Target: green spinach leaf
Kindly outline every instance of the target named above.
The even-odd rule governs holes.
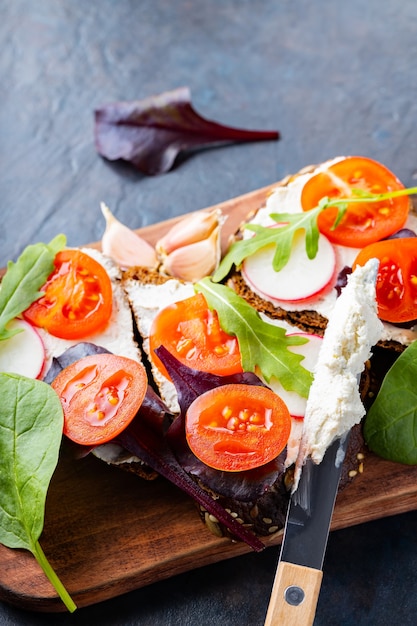
[[[379,392],[365,419],[364,428],[365,439],[370,449],[378,455],[386,459],[410,465],[417,464],[417,342],[414,342],[400,355],[385,376]]]
[[[231,289],[226,286],[213,283],[208,277],[195,284],[196,290],[203,293],[210,307],[216,310],[221,327],[228,333],[237,337],[241,354],[243,370],[255,372],[257,366],[261,371],[263,376],[267,382],[273,376],[279,380],[284,388],[290,391],[294,391],[306,399],[312,380],[312,374],[299,363],[304,357],[287,349],[292,345],[300,345],[306,343],[307,339],[296,335],[292,336],[286,334],[285,329],[263,320],[257,311]]]
[[[1,282],[0,297],[0,340],[7,339],[20,331],[9,331],[6,326],[9,322],[20,314],[43,294],[39,290],[44,284],[54,267],[54,260],[56,253],[66,246],[66,238],[62,234],[55,237],[49,244],[39,243],[27,246],[16,262],[9,261],[6,272]]]
[[[20,548],[29,550],[35,557],[67,607],[72,612],[76,608],[74,603],[58,578],[45,556],[38,541],[43,529],[46,496],[50,481],[57,464],[63,428],[63,412],[59,398],[52,388],[46,383],[14,374],[0,373],[0,542],[11,548]]]

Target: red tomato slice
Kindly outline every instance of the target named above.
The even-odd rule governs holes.
[[[147,375],[143,365],[131,359],[108,353],[88,356],[75,362],[61,371],[52,383],[52,386],[60,398],[64,413],[64,434],[70,439],[80,444],[92,446],[102,444],[116,437],[134,418],[141,405],[147,390]]]
[[[403,227],[408,215],[410,202],[408,197],[405,196],[380,202],[360,203],[351,203],[339,225],[333,231],[333,226],[337,216],[337,208],[330,208],[325,210],[319,215],[318,222],[319,230],[336,244],[360,248],[387,237]],[[315,208],[323,197],[336,198],[347,198],[352,195],[351,189],[358,189],[373,193],[381,193],[404,189],[402,184],[393,173],[380,163],[364,157],[349,157],[332,165],[326,170],[317,174],[307,181],[302,191],[301,202],[304,211]]]
[[[68,249],[57,253],[55,260],[55,269],[41,290],[44,294],[41,298],[34,302],[23,314],[26,319],[36,326],[43,328],[56,337],[67,339],[81,339],[87,337],[104,329],[110,318],[112,310],[112,287],[110,278],[102,265],[86,254],[76,249]]]
[[[376,285],[376,295],[379,317],[385,321],[395,323],[403,323],[417,319],[417,237],[393,239],[378,242],[370,245],[361,250],[356,258],[352,270],[358,265],[363,266],[370,258],[378,258],[380,262]]]
[[[190,406],[186,415],[186,437],[191,450],[205,464],[216,469],[233,472],[248,470],[264,465],[278,456],[287,443],[291,428],[291,418],[287,407],[282,399],[267,387],[239,384],[231,384],[215,388],[199,396]]]
[[[162,345],[182,363],[192,368],[202,371],[220,375],[228,375],[242,372],[240,352],[236,337],[230,336],[221,329],[216,312],[209,309],[203,294],[197,294],[191,297],[168,306],[158,313],[151,326],[150,333],[150,352],[158,369],[168,378],[168,374],[164,366],[154,353],[155,349]]]

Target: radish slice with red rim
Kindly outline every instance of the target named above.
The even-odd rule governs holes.
[[[321,336],[299,332],[301,333],[289,333],[289,335],[304,337],[308,339],[307,343],[301,345],[291,346],[287,349],[304,356],[301,365],[312,373],[315,367],[322,340]],[[303,419],[305,411],[306,399],[295,392],[285,390],[277,379],[271,378],[269,385],[275,393],[283,399],[287,406],[292,417],[299,420]]]
[[[336,265],[336,254],[333,246],[325,236],[320,234],[318,252],[314,259],[309,259],[306,252],[304,232],[295,234],[292,247],[290,259],[283,269],[277,272],[273,269],[272,264],[276,244],[266,246],[244,260],[242,267],[242,275],[254,292],[266,299],[282,301],[297,301],[307,299],[319,293],[328,286],[334,277]]]
[[[0,342],[0,371],[19,374],[27,377],[36,379],[41,376],[45,360],[45,349],[41,337],[33,326],[26,321],[21,319],[14,319],[6,326],[10,330],[19,330],[20,332],[7,339]]]
[[[307,400],[296,393],[285,390],[277,379],[271,378],[269,385],[272,390],[283,399],[286,404],[291,415],[291,429],[289,438],[287,444],[287,453],[285,463],[287,468],[295,462],[298,454],[303,427],[303,421],[305,410]],[[313,373],[317,360],[322,340],[320,336],[300,332],[298,333],[287,333],[289,334],[304,337],[309,339],[308,343],[296,346],[290,346],[288,349],[305,357],[301,365]]]

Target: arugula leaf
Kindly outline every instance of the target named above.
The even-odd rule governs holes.
[[[3,400],[0,404],[0,542],[10,548],[21,548],[29,550],[34,556],[62,599],[70,612],[77,608],[46,558],[38,541],[43,529],[46,494],[53,473],[57,464],[63,428],[63,411],[59,398],[52,388],[46,383],[14,374],[0,373],[0,396]]]
[[[297,231],[304,230],[306,239],[306,251],[309,259],[313,259],[317,255],[319,238],[318,217],[321,212],[329,208],[336,207],[338,211],[332,230],[337,228],[350,203],[362,203],[377,202],[406,195],[412,195],[417,193],[417,187],[378,194],[372,194],[360,189],[352,189],[352,197],[348,198],[331,199],[327,197],[323,197],[315,208],[305,212],[295,213],[273,213],[269,216],[281,226],[275,228],[254,224],[245,224],[244,229],[254,231],[255,236],[234,241],[211,278],[215,282],[219,282],[226,277],[234,265],[239,267],[243,260],[267,245],[275,245],[276,249],[273,259],[273,269],[278,272],[284,268],[290,258],[293,239]]]
[[[19,331],[11,331],[6,328],[7,323],[22,313],[36,300],[42,296],[42,292],[39,291],[53,270],[55,254],[66,246],[66,237],[62,234],[55,237],[49,244],[39,243],[27,246],[16,262],[9,261],[6,273],[2,279],[0,293],[0,341],[11,337]]]
[[[215,309],[218,315],[221,327],[228,333],[237,337],[241,354],[243,371],[254,372],[257,366],[268,383],[272,376],[278,379],[286,390],[297,392],[302,397],[307,397],[312,380],[312,374],[300,364],[303,356],[292,352],[287,348],[293,345],[300,345],[306,343],[306,339],[299,336],[288,336],[283,328],[267,322],[262,319],[257,311],[227,286],[214,284],[209,278],[204,278],[195,285],[196,291],[202,292],[211,308]]]
[[[366,417],[364,425],[364,436],[369,448],[378,455],[386,459],[401,463],[413,465],[417,464],[417,341],[405,349],[388,371],[383,381],[379,392]]]
[[[255,224],[246,224],[244,228],[255,233],[254,237],[246,238],[233,242],[228,251],[221,261],[213,276],[213,281],[218,282],[227,276],[233,265],[239,267],[243,260],[268,245],[272,244],[276,247],[273,259],[273,269],[278,272],[284,268],[290,258],[292,245],[295,234],[300,230],[304,230],[306,237],[306,249],[308,258],[313,259],[318,252],[319,231],[317,223],[318,217],[322,210],[330,206],[338,206],[339,212],[336,221],[340,220],[346,210],[347,206],[345,201],[331,200],[323,198],[317,207],[309,211],[298,213],[273,213],[269,216],[278,223],[280,227],[272,227]]]

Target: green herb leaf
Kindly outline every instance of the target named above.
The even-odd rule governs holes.
[[[195,289],[204,295],[209,306],[217,311],[220,324],[224,331],[237,337],[242,359],[242,366],[245,371],[252,372],[258,367],[267,383],[273,376],[278,379],[286,390],[293,391],[306,398],[312,381],[312,374],[300,364],[303,357],[287,349],[291,346],[304,344],[307,340],[299,336],[288,336],[283,328],[263,320],[257,311],[227,286],[214,284],[208,277],[195,284]]]
[[[27,246],[16,262],[9,261],[6,273],[2,279],[0,293],[0,340],[8,339],[19,331],[9,331],[6,327],[9,322],[23,312],[36,300],[43,295],[39,290],[44,284],[54,268],[54,260],[56,253],[66,246],[66,237],[61,234],[54,238],[49,244],[39,243]]]
[[[385,376],[379,392],[365,419],[364,428],[365,439],[370,449],[380,456],[386,459],[406,464],[417,464],[417,342],[414,342],[400,355]]]
[[[255,236],[235,241],[230,247],[213,276],[213,281],[218,282],[227,276],[233,265],[239,267],[243,260],[268,245],[275,245],[275,250],[273,261],[273,269],[278,272],[286,265],[290,257],[293,240],[297,231],[304,230],[306,234],[306,250],[308,258],[312,259],[316,256],[318,248],[319,234],[317,223],[318,216],[323,209],[330,205],[335,206],[335,201],[329,201],[326,197],[314,210],[298,213],[271,214],[270,216],[279,226],[271,227],[254,224],[245,224],[245,229],[253,231]],[[340,213],[344,214],[345,208],[345,203],[341,203]]]
[[[267,227],[255,224],[246,224],[244,228],[254,232],[256,236],[234,241],[221,261],[212,278],[214,282],[219,282],[226,277],[234,265],[238,268],[246,257],[250,256],[267,245],[275,245],[276,249],[273,259],[273,267],[275,271],[280,271],[287,263],[290,257],[293,239],[295,234],[298,230],[304,230],[306,239],[306,251],[309,259],[313,259],[317,255],[319,238],[318,217],[321,212],[332,207],[336,207],[338,212],[332,229],[336,229],[343,217],[350,203],[360,203],[378,202],[406,195],[417,194],[417,187],[378,194],[373,194],[360,189],[352,189],[352,197],[335,199],[324,197],[319,201],[318,206],[306,212],[294,213],[271,214],[270,217],[280,225],[279,227]]]
[[[62,435],[63,413],[59,398],[50,386],[44,382],[13,374],[0,373],[0,396],[2,400],[0,404],[0,542],[11,548],[21,548],[29,550],[35,557],[54,586],[69,610],[73,611],[76,607],[45,557],[38,540],[43,529],[46,496],[50,481],[57,464]]]

